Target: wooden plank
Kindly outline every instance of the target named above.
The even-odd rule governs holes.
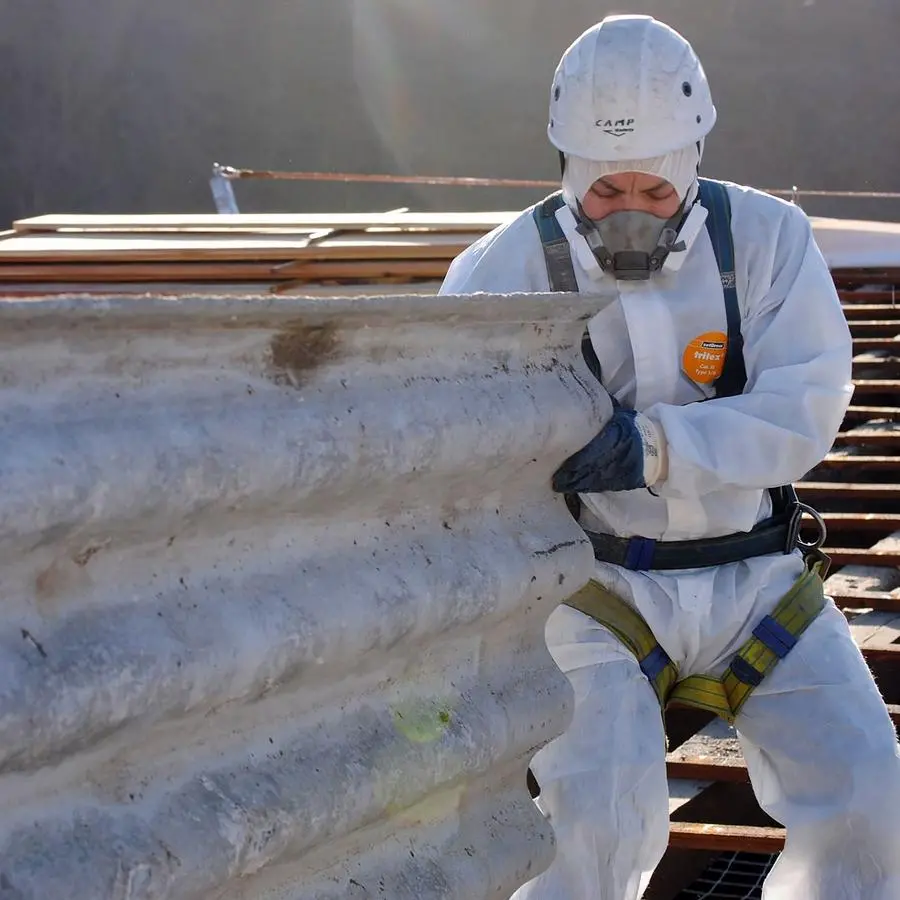
[[[273,281],[272,263],[233,262],[222,261],[201,263],[130,263],[86,264],[69,263],[49,264],[13,264],[0,266],[0,283],[15,282],[34,283],[63,281],[75,283],[84,282],[153,282],[157,281],[180,282],[205,281]]]
[[[199,294],[217,296],[232,294],[245,295],[249,292],[255,293],[270,292],[275,288],[292,282],[255,280],[230,282],[217,280],[197,281],[184,280],[176,282],[159,281],[149,282],[83,282],[79,283],[59,282],[40,282],[27,287],[14,283],[0,287],[2,299],[33,298],[75,293],[109,297],[121,297],[131,295],[174,297]],[[422,280],[382,279],[377,281],[341,281],[305,282],[298,290],[304,296],[328,298],[369,297],[377,295],[418,294],[426,296],[437,294],[441,280]]]
[[[315,241],[310,237],[287,240],[282,237],[260,237],[206,236],[202,238],[180,235],[161,237],[126,235],[113,238],[104,236],[64,237],[27,236],[0,242],[0,266],[23,261],[44,263],[67,262],[195,261],[224,260],[232,261],[267,260],[286,262],[321,259],[325,260],[400,259],[410,258],[451,260],[477,239],[478,234],[434,235],[429,237],[413,234],[394,233],[375,235],[343,236]]]
[[[900,637],[900,615],[893,612],[876,611],[857,616],[850,621],[850,630],[856,643],[867,657],[893,657],[900,653],[900,646],[897,642]]]
[[[312,262],[300,272],[295,270],[287,275],[278,273],[271,263],[232,263],[228,262],[206,263],[167,262],[86,264],[62,263],[43,265],[14,264],[0,267],[0,282],[108,282],[258,281],[267,282],[289,278],[302,281],[349,280],[377,281],[382,278],[415,278],[440,279],[446,272],[447,262],[426,260],[366,261],[349,260],[330,262]]]
[[[671,778],[685,778],[706,781],[716,781],[747,780],[739,776],[738,771],[742,768],[746,771],[741,749],[734,729],[719,718],[714,718],[683,743],[668,753],[666,759],[668,773]]]
[[[693,780],[689,778],[677,778],[669,782],[669,815],[672,816],[677,810],[686,805],[706,790],[711,785],[710,781]]]
[[[680,822],[670,822],[669,846],[677,849],[714,850],[720,852],[746,852],[770,854],[779,852],[783,849],[786,835],[785,829],[772,827],[759,827],[740,825],[728,825]]]
[[[340,230],[379,227],[422,228],[444,231],[488,231],[517,217],[522,211],[491,211],[487,212],[322,213],[306,214],[283,213],[203,214],[164,214],[104,215],[52,214],[16,220],[12,228],[18,232],[53,232],[70,229],[116,231],[135,231],[143,229],[163,229],[176,231],[185,228],[217,229],[224,228],[252,229],[277,227],[313,230],[336,228]]]

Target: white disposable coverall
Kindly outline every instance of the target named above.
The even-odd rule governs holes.
[[[617,282],[600,271],[566,207],[557,216],[568,237],[580,291],[598,295],[598,311],[588,326],[607,388],[619,401],[661,422],[668,442],[668,476],[653,489],[583,496],[582,524],[593,530],[671,540],[712,537],[749,529],[771,509],[765,488],[797,481],[827,454],[852,394],[850,336],[830,275],[802,210],[768,195],[729,184],[748,382],[744,395],[696,403],[713,392],[682,372],[682,352],[693,338],[710,331],[726,332],[724,299],[711,242],[703,230],[678,271],[640,282]],[[787,827],[787,845],[764,885],[763,900],[898,900],[900,896],[900,755],[894,729],[878,690],[840,612],[831,603],[748,700],[735,723],[761,808]],[[542,791],[538,804],[555,829],[559,851],[551,868],[516,892],[514,900],[638,900],[667,845],[668,812],[663,725],[656,696],[634,658],[606,629],[578,611],[562,605],[551,615],[546,632],[549,649],[575,689],[574,718],[566,733],[538,752],[532,766]],[[595,578],[636,607],[682,674],[721,674],[738,648],[803,571],[797,554],[760,557],[714,568],[668,572],[634,572],[598,562]],[[454,261],[440,292],[546,292],[549,285],[540,239],[529,211],[470,246]]]

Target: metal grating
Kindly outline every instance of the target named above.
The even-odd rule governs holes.
[[[713,861],[710,865],[692,885],[678,894],[675,900],[761,900],[763,881],[774,864],[776,856],[771,856],[738,852],[725,854]]]

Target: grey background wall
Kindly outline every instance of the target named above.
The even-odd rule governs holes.
[[[544,133],[548,85],[561,52],[581,30],[611,11],[651,12],[690,37],[705,62],[721,117],[708,146],[705,173],[761,186],[900,191],[900,0],[636,0],[627,6],[589,0],[230,0],[0,0],[0,225],[22,215],[50,212],[211,211],[207,178],[212,161],[251,167],[550,178],[558,172]],[[306,210],[410,207],[462,209],[522,207],[540,194],[535,191],[255,183],[238,185],[238,197],[244,210]],[[810,213],[900,219],[900,202],[811,200],[802,203]]]

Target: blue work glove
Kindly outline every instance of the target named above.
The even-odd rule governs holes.
[[[647,418],[636,412],[617,405],[612,417],[596,437],[583,448],[568,458],[555,472],[552,481],[553,491],[560,493],[595,493],[632,490],[647,487],[658,479],[661,467],[660,460],[662,438],[657,427]],[[646,470],[653,469],[648,483]]]

